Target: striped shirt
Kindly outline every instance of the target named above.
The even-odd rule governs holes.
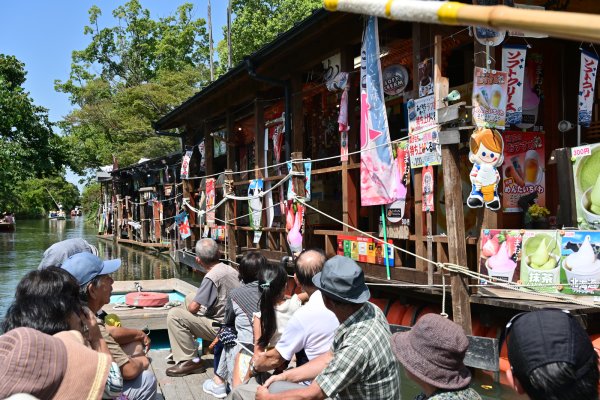
[[[316,381],[327,396],[333,399],[400,399],[400,378],[398,364],[393,354],[390,343],[391,334],[388,323],[381,310],[369,303],[365,303],[361,308],[340,325],[335,336],[332,349],[333,358],[323,372],[316,377]]]

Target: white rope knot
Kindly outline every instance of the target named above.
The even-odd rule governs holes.
[[[437,262],[439,263],[436,263],[437,268],[441,271],[445,270],[446,268],[446,264],[442,262]]]

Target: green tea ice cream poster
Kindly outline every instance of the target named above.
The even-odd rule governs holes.
[[[575,197],[576,204],[578,225],[580,229],[593,230],[600,229],[600,144],[594,144],[590,145],[572,148]]]
[[[522,284],[533,290],[540,292],[549,292],[556,293],[561,290],[561,275],[560,266],[562,237],[557,230],[528,230],[523,232],[523,240],[520,267],[520,280]]]
[[[598,258],[600,251],[600,232],[596,231],[565,231],[562,240],[561,252],[562,256],[561,265],[561,282],[565,282],[563,292],[566,294],[585,295],[598,295],[600,292],[600,261]]]

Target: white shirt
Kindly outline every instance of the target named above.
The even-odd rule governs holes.
[[[297,310],[289,321],[281,337],[275,347],[281,356],[289,362],[295,354],[304,348],[307,358],[310,360],[330,350],[333,342],[334,336],[339,324],[335,314],[326,308],[323,302],[321,293],[317,290],[310,297],[308,302]]]

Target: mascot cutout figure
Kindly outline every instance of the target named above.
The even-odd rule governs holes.
[[[502,165],[504,145],[501,134],[495,129],[483,128],[476,131],[471,135],[470,142],[470,147],[469,160],[474,164],[470,174],[470,179],[473,187],[467,200],[468,207],[476,208],[485,206],[491,210],[495,211],[499,210],[501,205],[497,189],[500,178],[497,168]]]

